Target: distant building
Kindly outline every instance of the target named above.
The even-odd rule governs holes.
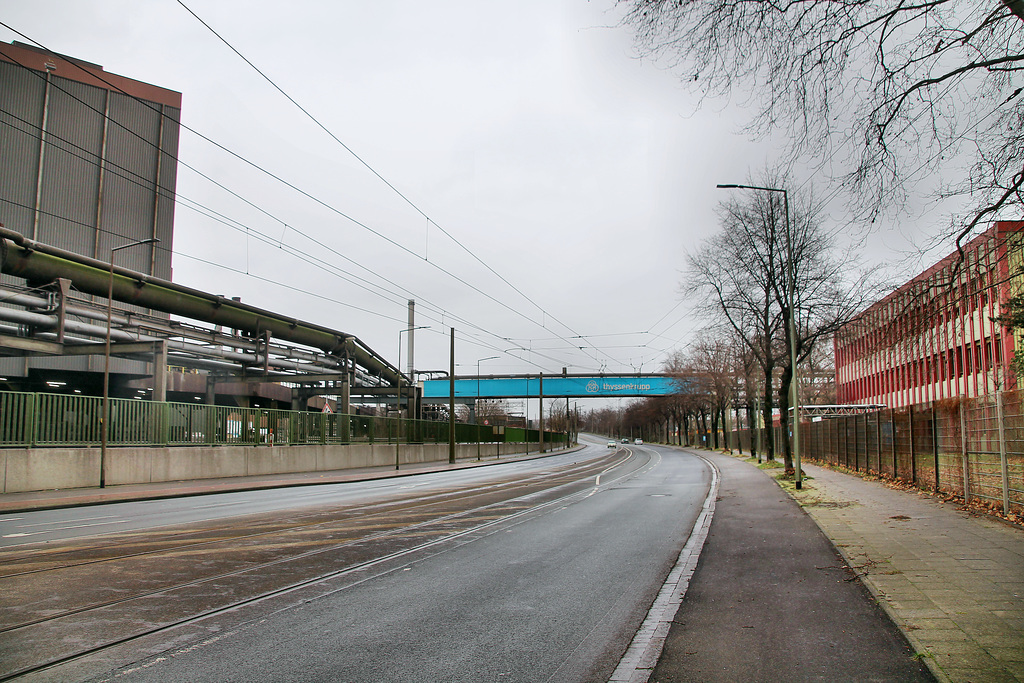
[[[864,311],[837,332],[834,339],[837,402],[847,404],[883,404],[896,408],[954,397],[978,397],[1017,386],[1009,364],[1016,348],[1013,332],[994,321],[1012,294],[1021,291],[1024,236],[1024,222],[999,221],[962,247],[964,252],[951,254]]]
[[[179,93],[106,72],[100,66],[69,57],[58,57],[21,43],[0,45],[0,224],[31,239],[109,263],[112,247],[155,237],[161,241],[117,252],[117,265],[170,280],[181,97]],[[24,389],[60,371],[102,372],[103,358],[98,356],[0,358],[0,373]],[[111,367],[116,373],[143,369],[144,364],[116,358]],[[9,284],[13,281],[4,275],[0,283]]]

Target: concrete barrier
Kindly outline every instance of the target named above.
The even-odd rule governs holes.
[[[396,445],[359,443],[346,445],[149,447],[127,447],[111,448],[107,450],[106,480],[108,485],[117,485],[306,472],[321,472],[370,467],[395,466]],[[29,448],[25,449],[0,449],[0,493],[95,487],[99,485],[100,448]],[[537,444],[509,443],[483,443],[478,449],[477,444],[458,444],[455,451],[458,460],[485,459],[514,455],[537,449]],[[401,465],[448,461],[448,443],[400,445],[398,456]]]

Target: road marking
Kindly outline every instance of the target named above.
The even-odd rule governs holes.
[[[696,455],[710,467],[712,475],[711,486],[688,539],[645,619],[607,683],[647,683],[660,656],[673,619],[680,606],[693,574],[713,516],[719,483],[719,473],[714,464],[701,456]]]
[[[30,532],[25,532],[3,535],[2,538],[13,538],[52,533],[64,530],[116,524],[121,524],[126,522],[126,520],[115,520],[107,522],[99,522],[90,524],[72,525],[54,528],[40,531]],[[23,525],[26,526],[43,526],[41,523],[34,525]]]
[[[114,517],[113,515],[108,515],[106,516],[79,518],[72,520],[57,520],[46,522],[18,525],[23,528],[46,526],[50,526],[58,524],[63,524],[69,521],[83,522],[104,519],[110,519]]]

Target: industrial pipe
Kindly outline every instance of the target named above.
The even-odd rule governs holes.
[[[114,267],[113,297],[120,301],[159,311],[236,329],[255,335],[267,332],[279,339],[321,350],[330,355],[343,355],[345,351],[364,369],[397,386],[400,372],[352,335],[280,315],[252,306],[119,267]],[[0,227],[0,272],[24,278],[30,282],[51,282],[59,278],[69,279],[79,291],[106,298],[109,281],[110,264],[31,240],[14,231]]]

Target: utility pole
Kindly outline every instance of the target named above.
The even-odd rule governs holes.
[[[787,258],[786,270],[787,280],[786,293],[788,312],[788,330],[791,373],[790,400],[792,408],[792,453],[795,469],[795,489],[802,489],[799,424],[800,420],[799,409],[799,378],[797,366],[796,312],[795,308],[796,292],[795,267],[788,202],[788,193],[787,189],[735,184],[718,184],[717,189],[744,189],[782,193],[784,204],[785,234]]]
[[[544,444],[544,419],[543,402],[544,398],[543,385],[543,374],[542,371],[539,375],[539,451],[543,454],[545,449]]]
[[[455,329],[453,326],[450,330],[450,350],[449,395],[449,463],[453,465],[456,461],[456,443],[455,420]]]

